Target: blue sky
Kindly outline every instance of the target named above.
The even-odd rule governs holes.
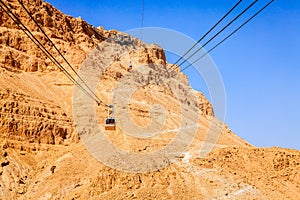
[[[225,85],[227,100],[226,117],[225,121],[236,134],[253,144],[260,147],[280,146],[290,148],[300,149],[300,55],[300,0],[276,0],[273,4],[237,33],[210,54],[221,74]],[[145,0],[144,9],[144,27],[161,27],[175,30],[187,35],[195,40],[199,39],[205,32],[235,4],[238,0],[204,0],[200,1],[182,0],[165,0],[159,1]],[[128,0],[105,0],[92,0],[88,1],[76,0],[67,0],[63,1],[53,0],[46,0],[64,13],[77,17],[80,16],[94,26],[102,26],[106,29],[116,29],[122,31],[141,27],[142,1]],[[185,71],[193,87],[209,96],[206,86],[199,76],[195,76],[192,69]],[[253,14],[255,9],[265,4],[268,0],[259,0],[256,7],[241,19]],[[244,0],[243,5],[236,10],[235,15],[244,6],[252,1]],[[168,59],[171,63],[175,58],[170,56]],[[234,26],[228,30],[233,30]]]

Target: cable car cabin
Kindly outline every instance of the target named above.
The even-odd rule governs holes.
[[[107,117],[105,121],[105,130],[116,130],[116,121],[114,117],[113,118],[114,112],[113,105],[109,105],[108,108],[108,112]]]
[[[128,72],[132,70],[132,65],[129,65],[127,69]]]
[[[116,128],[116,122],[114,118],[106,118],[105,123],[105,130],[115,130]]]

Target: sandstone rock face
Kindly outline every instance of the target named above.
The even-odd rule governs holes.
[[[214,116],[214,113],[213,108],[211,104],[201,92],[196,91],[196,96],[198,97],[199,103],[199,107],[202,112],[204,116],[210,117]]]
[[[137,58],[139,63],[148,63],[146,64],[153,63],[162,65],[166,65],[166,58],[163,49],[158,46],[154,44],[153,44],[143,48],[139,48],[139,50],[137,52],[133,51],[130,56]]]
[[[172,65],[166,62],[166,57],[162,48],[154,44],[146,44],[134,38],[132,42],[138,48],[116,49],[113,53],[113,61],[103,72],[98,82],[95,92],[104,103],[109,104],[114,101],[114,93],[119,83],[138,88],[131,96],[128,105],[124,106],[135,125],[144,126],[151,123],[151,107],[157,103],[165,109],[166,121],[158,136],[152,140],[137,138],[124,134],[118,123],[116,131],[105,133],[106,139],[121,149],[136,153],[150,153],[165,148],[176,136],[181,124],[182,106],[199,113],[199,119],[188,116],[194,125],[182,128],[198,129],[190,145],[179,157],[176,162],[162,169],[147,173],[133,173],[121,171],[108,167],[94,158],[87,150],[77,132],[72,111],[74,86],[7,16],[4,12],[0,10],[0,180],[0,199],[152,199],[298,199],[300,192],[299,162],[300,158],[299,151],[277,148],[262,149],[254,147],[233,133],[228,126],[216,118],[211,104],[202,93],[192,90],[186,76],[179,72],[179,68],[174,66],[176,73],[173,78],[169,70]],[[81,19],[65,15],[49,4],[40,0],[22,1],[62,53],[77,71],[95,48],[106,41],[93,30],[106,37],[129,36],[116,30],[107,31],[102,26],[96,29]],[[70,73],[71,71],[58,54],[21,7],[17,0],[6,0],[5,3],[9,5],[22,21]],[[99,126],[103,127],[103,122],[106,118],[107,108],[95,105]],[[198,154],[207,144],[215,148],[204,158]],[[103,62],[111,54],[103,48],[99,50]],[[127,70],[131,62],[133,70]],[[214,134],[208,134],[211,129]]]
[[[22,94],[15,93],[8,91],[0,91],[0,125],[1,123],[0,131],[6,139],[7,138],[14,139],[20,141],[25,141],[41,143],[48,144],[63,144],[66,139],[71,137],[73,131],[71,118],[61,111],[61,108],[52,104],[52,105],[46,102],[42,102],[37,99],[33,99],[29,96]]]
[[[61,50],[63,55],[69,60],[78,60],[72,63],[76,69],[82,61],[92,48],[103,39],[94,32],[93,27],[81,19],[67,16],[57,10],[48,3],[41,1],[24,1],[24,4],[43,29],[54,42],[57,47]],[[0,62],[2,66],[30,72],[39,71],[59,71],[58,67],[54,67],[50,60],[45,57],[39,49],[35,45],[5,13],[1,9],[0,18],[0,45],[1,49]],[[17,1],[3,1],[6,3],[12,8],[14,12],[29,29],[30,29],[43,45],[46,45],[55,56],[58,57],[58,53],[54,49],[46,38],[32,20],[30,19],[25,11]],[[101,29],[96,29],[101,34],[110,34]],[[66,51],[66,50],[71,48],[74,52]],[[77,58],[73,58],[75,54]]]

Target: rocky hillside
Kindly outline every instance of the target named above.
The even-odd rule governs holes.
[[[72,60],[73,67],[78,68],[85,57],[102,39],[94,33],[94,28],[81,19],[67,16],[57,10],[52,6],[42,1],[24,1],[24,5],[29,9],[33,16],[48,34],[56,45],[69,60]],[[8,15],[1,10],[0,17],[1,30],[0,37],[0,41],[2,52],[0,56],[1,66],[7,68],[13,68],[13,70],[20,70],[28,72],[42,72],[59,71],[58,67],[54,67],[50,60],[41,52],[9,17]],[[25,11],[17,1],[7,1],[8,5],[14,10],[14,12],[21,20],[34,34],[40,41],[44,45],[50,49],[53,54],[58,58],[58,53],[51,46],[49,42],[32,20],[30,19]],[[109,36],[109,32],[107,32],[102,29],[97,29],[98,32],[103,35]]]
[[[49,144],[60,144],[67,140],[74,140],[77,134],[72,126],[71,111],[71,97],[73,85],[59,70],[22,31],[13,22],[1,9],[0,22],[1,22],[0,33],[0,47],[1,45],[0,65],[2,70],[0,83],[1,87],[0,94],[2,132],[6,137],[15,138]],[[41,1],[33,1],[25,5],[41,25],[45,31],[58,48],[75,69],[78,69],[88,54],[102,41],[99,35],[107,37],[117,34],[117,31],[106,31],[100,27],[96,30],[81,19],[76,19],[65,15],[46,3]],[[7,2],[21,20],[46,47],[71,73],[71,71],[48,41],[17,1]],[[163,51],[160,47],[149,45],[134,51],[130,51],[132,59],[136,59],[136,63],[157,63],[166,64],[166,59]],[[103,88],[108,88],[115,77],[121,74],[121,68],[116,70],[104,72],[103,78],[105,81]],[[213,115],[212,107],[203,95],[201,101],[201,106],[208,115]],[[153,79],[159,74],[154,72],[152,75]],[[116,65],[126,64],[115,61]],[[110,95],[104,95],[104,99]],[[95,30],[99,33],[95,35]],[[26,72],[36,72],[34,73],[24,73]]]
[[[27,37],[1,9],[0,12],[0,133],[0,199],[236,199],[297,199],[300,193],[300,178],[299,174],[300,152],[292,150],[278,148],[262,149],[254,147],[237,136],[222,122],[215,118],[212,106],[202,93],[192,90],[185,75],[180,73],[171,78],[167,72],[169,67],[163,49],[155,44],[146,44],[131,36],[133,45],[122,46],[116,43],[113,51],[106,47],[110,44],[103,38],[120,35],[130,37],[115,30],[107,31],[100,27],[95,28],[81,19],[65,15],[49,4],[40,0],[22,1],[51,39],[76,70],[91,69],[101,72],[101,76],[89,75],[88,79],[97,83],[95,91],[105,104],[115,103],[118,124],[116,132],[105,132],[107,140],[121,149],[137,153],[150,153],[164,148],[170,143],[179,130],[184,110],[181,105],[189,111],[184,132],[195,131],[194,139],[186,150],[176,157],[177,161],[164,168],[145,173],[132,173],[108,167],[91,155],[86,147],[85,135],[81,135],[77,131],[81,124],[85,124],[86,117],[91,112],[76,112],[77,99],[73,97],[78,92],[76,88]],[[50,52],[70,71],[66,64],[16,0],[4,1]],[[135,132],[125,120],[127,112],[131,120],[138,126],[153,129],[161,126],[161,131],[152,139],[138,138],[125,134],[124,130]],[[199,152],[209,140],[208,135],[217,137],[215,148],[204,158],[199,156]],[[90,105],[96,112],[97,122],[101,129],[108,109],[104,106]],[[156,111],[157,117],[165,115],[164,123],[152,123],[153,117],[150,107],[158,103],[166,112]],[[129,103],[121,100],[128,98],[122,91],[129,88],[138,88],[130,97]],[[128,72],[129,63],[133,64],[133,70]],[[177,145],[186,145],[184,140],[180,140]],[[194,119],[192,112],[199,117]]]

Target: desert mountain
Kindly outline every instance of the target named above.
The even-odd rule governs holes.
[[[0,9],[0,122],[0,199],[298,199],[300,192],[300,151],[280,148],[256,148],[237,136],[222,122],[215,117],[212,106],[203,94],[191,88],[186,76],[177,70],[176,77],[167,73],[171,64],[167,63],[163,49],[155,44],[146,44],[138,39],[115,30],[106,30],[101,27],[95,28],[81,19],[65,15],[49,4],[40,0],[24,1],[25,5],[65,57],[78,72],[84,69],[95,73],[80,73],[90,81],[96,83],[95,92],[104,103],[99,107],[95,102],[84,103],[86,99],[74,85],[40,50],[4,12]],[[187,148],[176,156],[176,162],[171,162],[166,166],[150,172],[132,172],[108,166],[96,159],[87,147],[90,134],[80,131],[80,127],[90,123],[87,105],[95,111],[97,127],[104,132],[108,142],[125,151],[143,155],[166,148],[180,132],[186,137],[175,141],[175,147],[188,145],[185,139],[192,131],[193,137]],[[47,39],[16,0],[4,1],[41,42],[58,60],[68,71],[72,71],[51,45]],[[107,115],[107,108],[104,104],[115,104],[115,116],[117,120],[117,131],[104,131],[104,122]],[[143,127],[148,130],[160,130],[152,139],[133,137],[136,130],[140,127],[136,134],[143,133]],[[120,36],[130,38],[130,45],[122,45],[109,42],[106,38],[116,38]],[[198,154],[209,146],[213,146],[213,150],[203,157]],[[136,88],[127,100],[129,88]],[[157,104],[164,109],[150,110]],[[126,123],[128,116],[133,124]],[[133,70],[127,71],[131,62]],[[138,166],[142,163],[130,163]],[[153,121],[161,117],[165,119]],[[213,144],[207,146],[211,140]],[[183,112],[188,113],[183,117]],[[211,139],[206,136],[216,137]],[[125,134],[125,130],[131,134]]]

